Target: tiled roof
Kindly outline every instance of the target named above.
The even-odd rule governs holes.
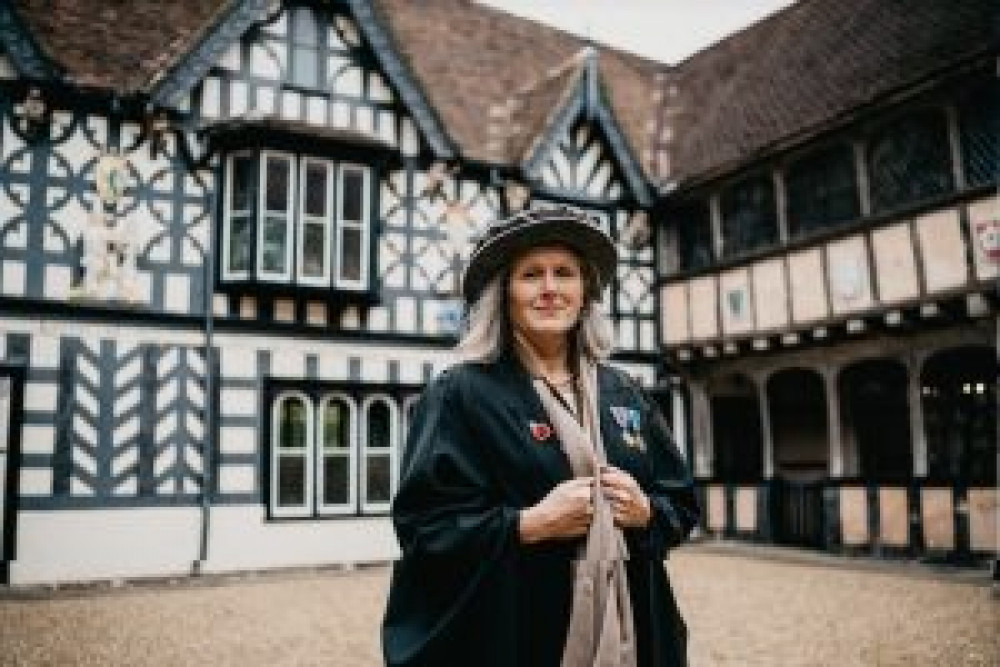
[[[875,102],[970,57],[996,50],[999,12],[996,0],[804,0],[698,53],[678,65],[666,79],[660,118],[663,131],[658,148],[667,155],[661,179],[682,182],[721,173],[755,158],[775,144],[825,127],[864,105]]]
[[[803,0],[671,67],[596,44],[604,96],[650,181],[686,184],[733,170],[778,146],[830,126],[862,107],[915,84],[956,63],[997,49],[998,17],[993,0]],[[372,0],[399,52],[464,157],[488,163],[518,165],[578,78],[585,39],[466,0]],[[146,93],[240,0],[12,0],[41,47],[75,85],[115,90],[123,94]]]
[[[526,146],[528,128],[544,127],[543,119],[552,109],[520,109],[522,100],[547,104],[559,99],[563,91],[558,84],[570,85],[572,66],[588,43],[579,37],[466,0],[376,0],[407,62],[465,157],[489,163],[516,163]],[[635,155],[646,166],[646,149],[652,137],[647,124],[656,116],[655,77],[663,65],[597,44],[599,68],[612,103],[612,111],[631,144]],[[503,108],[514,107],[516,124],[510,131],[517,139],[498,143],[497,134],[502,134]]]
[[[47,56],[61,68],[69,82],[78,86],[112,90],[125,95],[145,91],[154,79],[190,50],[232,0],[171,0],[167,1],[127,0],[13,0],[14,5]]]

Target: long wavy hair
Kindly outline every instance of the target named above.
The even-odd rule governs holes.
[[[513,333],[509,309],[509,283],[513,258],[482,290],[479,297],[468,309],[464,331],[455,349],[459,361],[486,363],[494,361],[507,351],[513,343]],[[584,302],[577,323],[570,332],[572,356],[576,359],[583,356],[594,362],[606,359],[613,351],[613,326],[601,307],[601,286],[596,268],[574,252],[580,262],[584,277]]]

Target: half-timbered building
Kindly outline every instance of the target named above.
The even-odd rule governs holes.
[[[16,0],[0,6],[0,575],[18,584],[390,560],[397,552],[387,512],[396,485],[409,412],[424,383],[446,364],[463,316],[457,287],[471,240],[488,222],[526,207],[569,206],[599,218],[619,244],[619,272],[603,301],[617,329],[617,363],[659,398],[703,488],[707,531],[842,549],[981,556],[994,548],[996,457],[997,102],[992,86],[997,54],[987,2],[912,1],[908,10],[872,0],[806,0],[674,66],[655,63],[463,0],[196,0],[140,3]]]

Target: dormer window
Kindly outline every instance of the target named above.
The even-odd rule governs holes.
[[[226,161],[225,202],[220,275],[223,283],[246,282],[281,284],[349,291],[366,291],[369,286],[369,267],[371,216],[371,168],[365,165],[273,150],[243,150],[229,154]]]

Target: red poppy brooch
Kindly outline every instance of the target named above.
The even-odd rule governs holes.
[[[529,423],[529,427],[531,434],[536,441],[541,442],[547,441],[552,436],[553,430],[551,426],[545,423],[531,421]]]

